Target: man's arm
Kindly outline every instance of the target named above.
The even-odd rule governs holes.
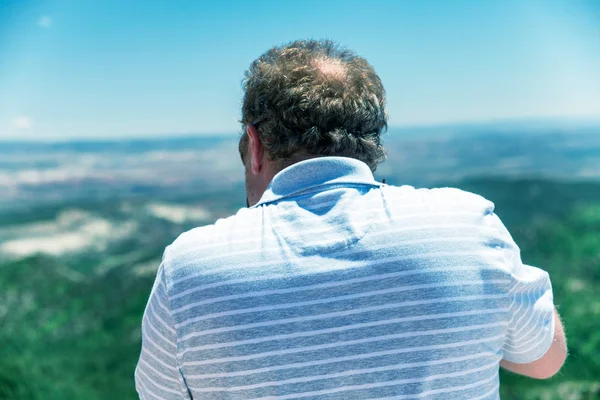
[[[177,336],[174,322],[170,309],[170,303],[167,292],[164,271],[164,262],[159,268],[142,321],[142,348],[140,356],[135,372],[135,383],[140,399],[158,399],[177,400],[190,399],[177,359]]]
[[[566,359],[567,354],[566,337],[565,339],[564,329],[558,314],[555,309],[554,314],[554,335],[551,346],[545,354],[540,358],[532,362],[521,364],[508,361],[502,360],[500,364],[503,368],[512,372],[534,378],[539,379],[546,379],[552,377],[560,370]]]
[[[498,230],[498,241],[494,247],[501,252],[503,263],[510,274],[511,282],[508,288],[508,323],[505,340],[502,350],[504,359],[499,363],[504,369],[523,375],[539,379],[546,379],[556,374],[564,363],[567,353],[565,336],[563,326],[555,309],[551,282],[548,273],[542,269],[527,265],[522,262],[519,248],[504,225],[495,213],[488,213],[485,223]]]

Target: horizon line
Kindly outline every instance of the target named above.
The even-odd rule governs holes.
[[[462,129],[466,130],[494,126],[498,128],[518,128],[535,129],[552,128],[552,124],[565,128],[566,123],[588,128],[595,127],[600,128],[600,115],[583,115],[581,116],[545,116],[498,118],[476,120],[424,123],[397,124],[388,126],[387,131],[396,130],[406,130],[410,129],[419,130]],[[154,141],[178,139],[215,138],[232,138],[239,135],[239,132],[225,131],[205,132],[190,131],[186,132],[164,132],[133,134],[118,136],[104,136],[96,135],[85,137],[50,137],[46,138],[38,137],[15,137],[0,138],[0,143],[29,143],[33,144],[72,143],[103,143],[127,141]],[[531,126],[535,124],[541,124],[547,126]]]

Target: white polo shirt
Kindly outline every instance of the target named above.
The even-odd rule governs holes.
[[[495,213],[493,204],[480,196],[450,188],[428,190],[384,185],[375,181],[367,165],[352,158],[324,157],[296,163],[277,174],[256,206],[240,210],[236,215],[183,234],[166,250],[142,321],[143,346],[135,377],[141,399],[498,399],[500,359],[521,363],[531,362],[541,357],[551,345],[554,331],[552,290],[547,272],[522,264],[517,246]]]

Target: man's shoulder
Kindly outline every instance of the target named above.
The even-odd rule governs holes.
[[[209,248],[221,245],[227,245],[227,243],[247,230],[251,230],[258,210],[254,209],[241,208],[236,214],[226,217],[218,219],[215,223],[194,228],[179,235],[167,248],[171,256],[180,254],[190,250],[194,250],[200,252],[205,248]]]
[[[235,244],[236,250],[246,246],[253,246],[249,239],[254,231],[258,230],[257,222],[258,210],[242,208],[232,216],[219,219],[212,224],[194,228],[179,235],[165,250],[163,258],[163,263],[166,273],[172,275],[176,281],[181,274],[188,273],[199,267],[204,267],[213,262],[217,261],[219,256],[228,253]]]
[[[493,202],[478,194],[470,192],[454,187],[419,188],[415,188],[411,186],[385,186],[384,189],[399,202],[411,202],[419,203],[428,208],[465,209],[469,209],[475,212],[490,213],[494,211],[494,204]]]
[[[478,194],[453,187],[441,187],[439,188],[435,188],[430,190],[432,197],[437,201],[444,203],[449,203],[457,206],[466,207],[471,207],[484,210],[493,211],[494,207],[494,203],[493,202]]]

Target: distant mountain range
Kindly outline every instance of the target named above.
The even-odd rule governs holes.
[[[57,142],[0,142],[0,205],[5,210],[32,206],[38,203],[87,199],[153,197],[157,199],[192,198],[218,191],[229,190],[234,187],[241,191],[243,186],[243,169],[237,149],[237,135],[204,136],[146,139]],[[378,168],[377,179],[386,178],[388,183],[420,186],[449,185],[470,177],[485,176],[512,176],[545,177],[564,180],[600,180],[600,124],[564,122],[556,123],[528,121],[521,126],[516,122],[505,122],[434,127],[392,128],[385,134],[384,142],[388,151],[388,160]]]

